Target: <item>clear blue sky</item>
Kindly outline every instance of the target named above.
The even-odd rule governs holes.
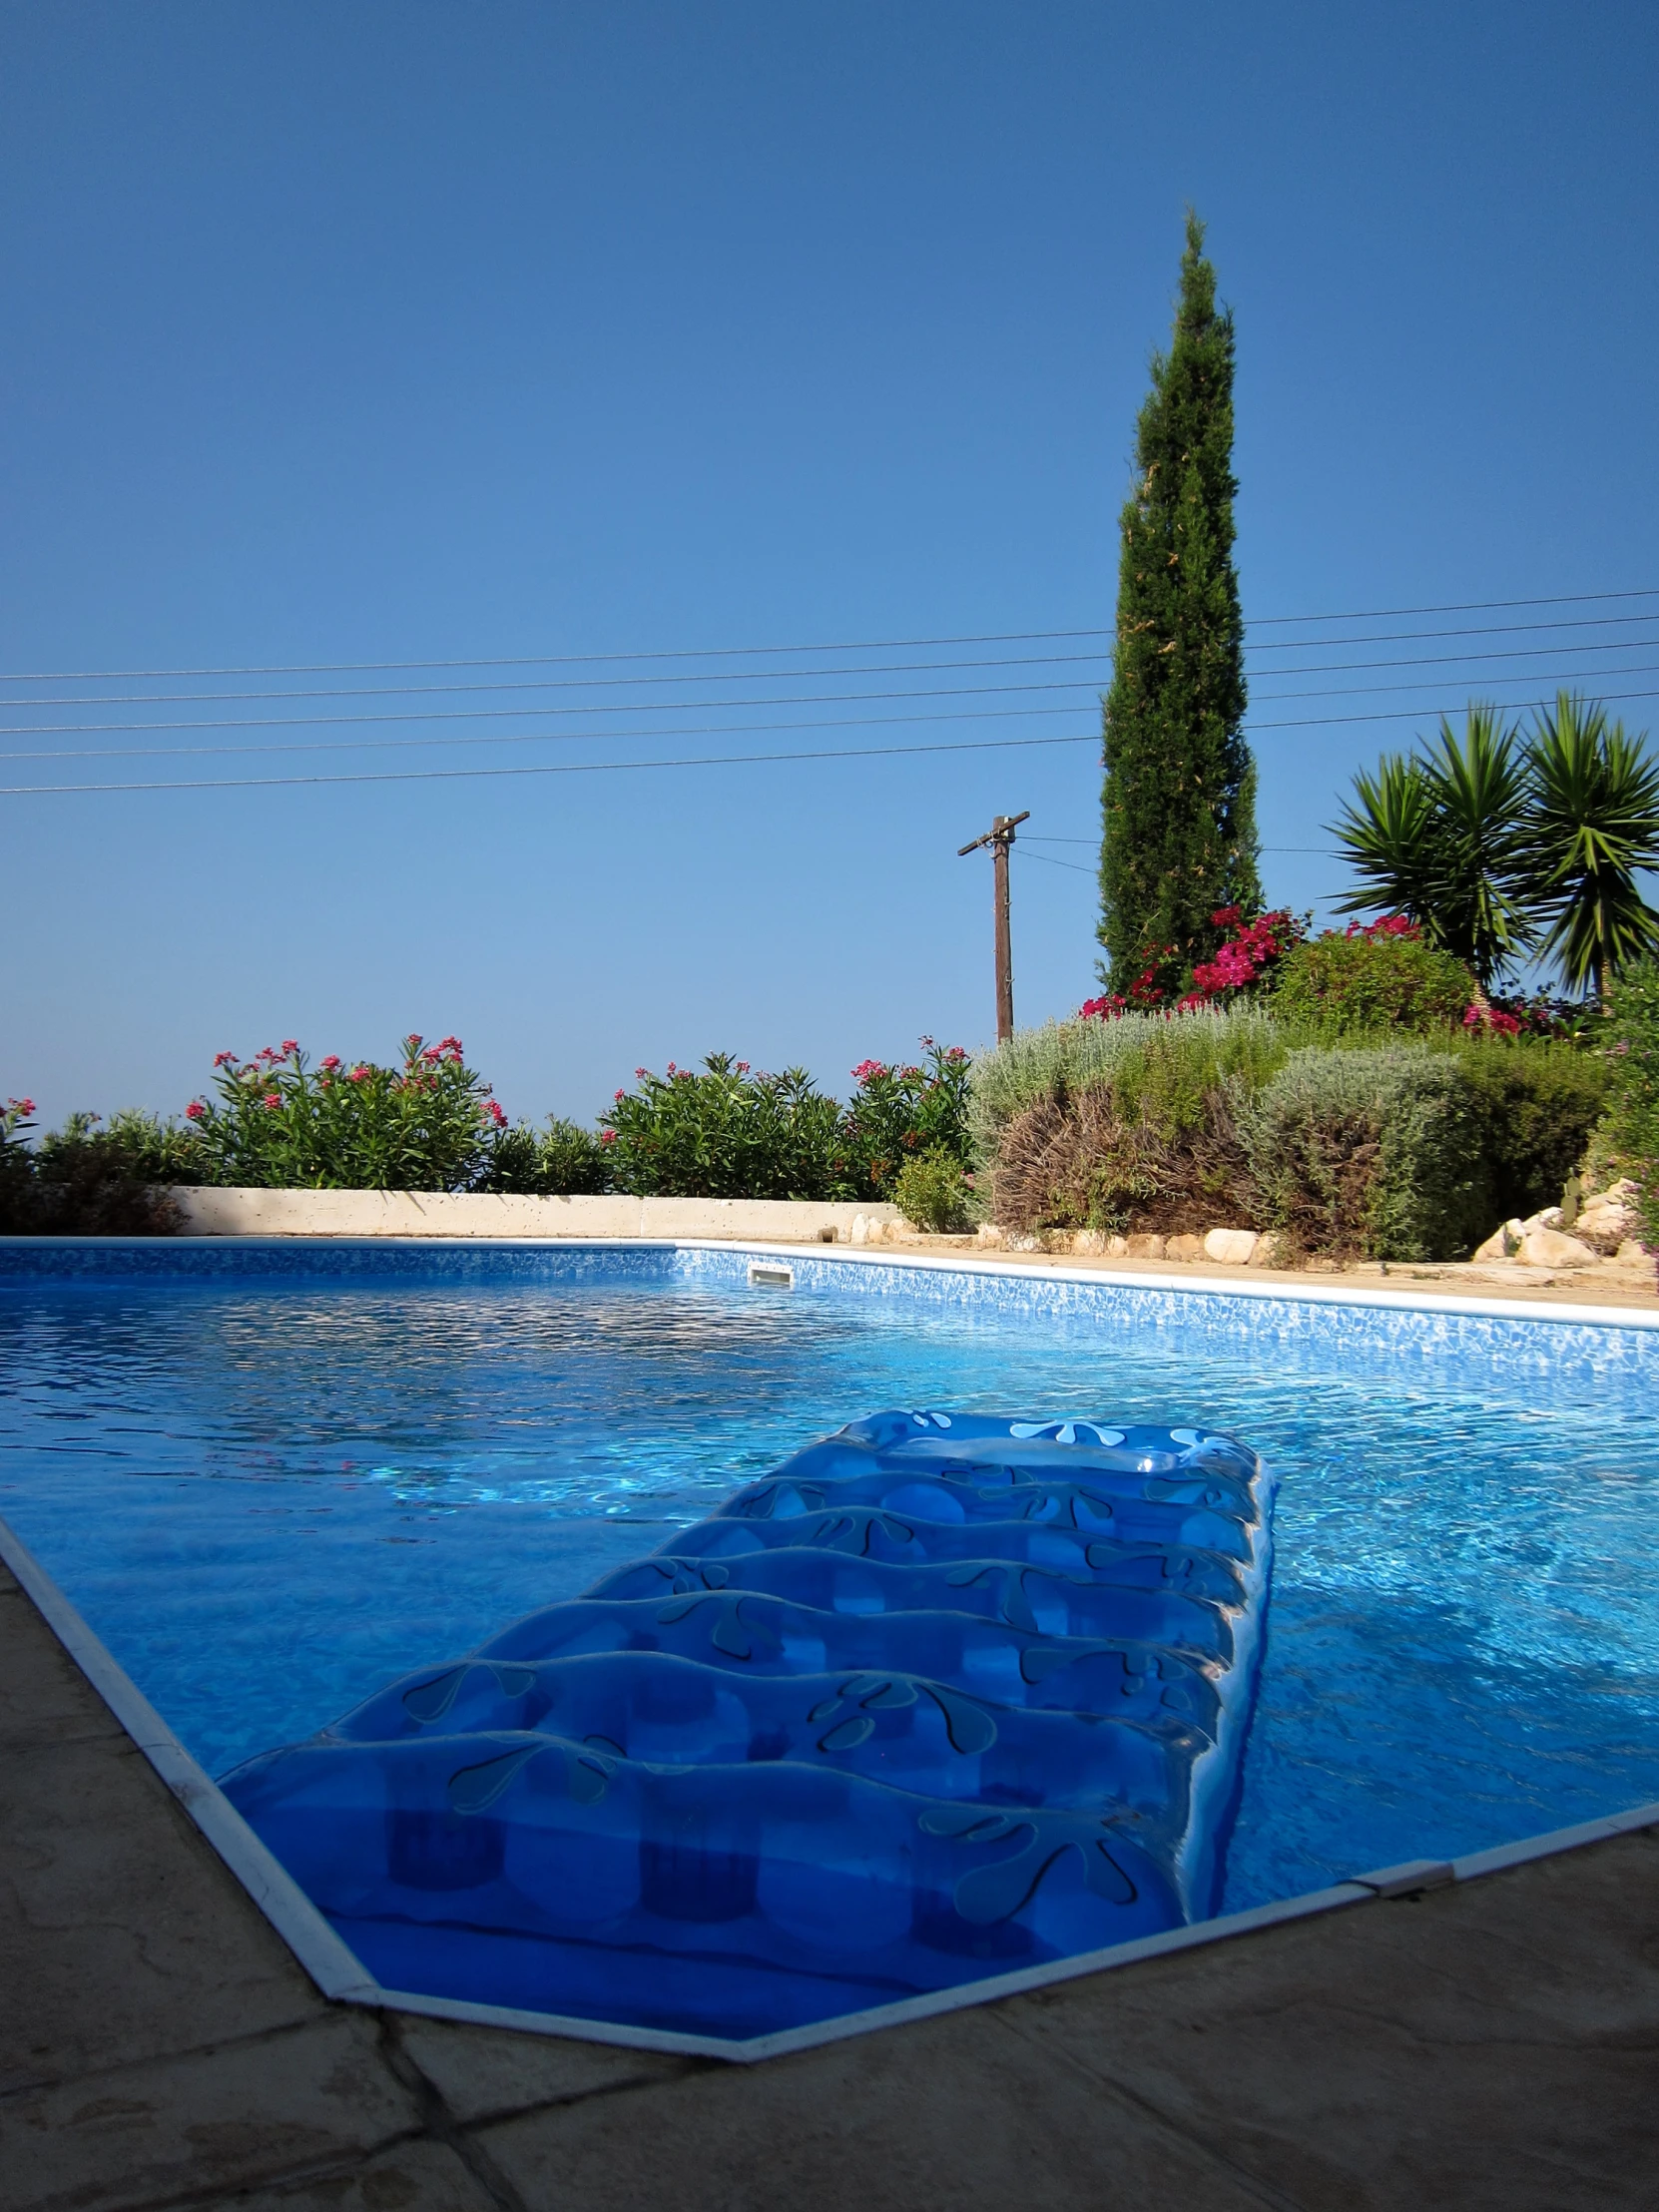
[[[1118,515],[1150,349],[1167,335],[1185,202],[1200,209],[1239,334],[1239,563],[1250,619],[1659,587],[1657,12],[1650,5],[1224,6],[896,4],[87,5],[0,12],[0,672],[67,672],[477,660],[1101,629],[1112,621]],[[182,1106],[217,1051],[300,1037],[314,1050],[387,1056],[404,1030],[458,1031],[513,1113],[594,1112],[635,1067],[727,1047],[764,1066],[802,1059],[835,1087],[855,1060],[991,1030],[989,862],[954,851],[1002,809],[1053,840],[1097,834],[1098,752],[1090,742],[817,764],[0,798],[6,939],[0,1088],[68,1107]],[[6,685],[6,751],[105,756],[6,762],[5,784],[335,775],[1094,733],[1103,663],[824,678],[828,667],[1099,652],[1088,638],[841,656],[653,665]],[[1274,669],[1451,652],[1420,641],[1254,659],[1257,734],[1269,895],[1302,907],[1342,887],[1317,845],[1353,767],[1421,725],[1313,719],[1455,703],[1501,672],[1518,702],[1566,671],[1609,693],[1659,691],[1659,623],[1538,636],[1567,657],[1294,681],[1353,695],[1274,708]],[[1015,855],[1015,983],[1021,1020],[1066,1012],[1094,987],[1092,849],[1053,841]],[[663,673],[668,687],[117,707],[127,696]],[[497,721],[70,735],[70,724],[481,709]],[[1253,646],[1456,624],[1449,617],[1253,633]],[[769,733],[763,725],[969,711],[1003,718]],[[153,747],[302,743],[334,751],[138,755]],[[827,697],[897,689],[961,692],[919,707]],[[628,714],[531,717],[530,707],[621,704]],[[965,695],[1024,680],[1076,690]]]

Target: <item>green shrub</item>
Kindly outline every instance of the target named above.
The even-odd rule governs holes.
[[[1237,1100],[1237,1122],[1261,1225],[1282,1233],[1294,1253],[1406,1261],[1458,1258],[1484,1234],[1487,1179],[1480,1098],[1462,1056],[1418,1047],[1296,1051],[1264,1092]]]
[[[1481,1195],[1482,1226],[1477,1242],[1506,1219],[1524,1218],[1561,1201],[1566,1180],[1578,1169],[1607,1105],[1613,1066],[1604,1055],[1569,1043],[1476,1038],[1460,1041],[1454,1054],[1474,1092],[1480,1121],[1484,1179]]]
[[[46,1135],[32,1151],[20,1139],[33,1106],[27,1101],[10,1101],[0,1117],[0,1233],[33,1235],[157,1235],[171,1233],[180,1226],[179,1210],[162,1185],[200,1179],[190,1133],[136,1110],[123,1111],[101,1130],[95,1113],[72,1113],[62,1130]]]
[[[701,1072],[670,1066],[666,1077],[638,1068],[636,1092],[618,1091],[599,1133],[615,1188],[629,1194],[849,1201],[886,1200],[906,1161],[937,1150],[965,1165],[967,1154],[967,1055],[926,1041],[926,1061],[897,1067],[869,1059],[852,1071],[857,1088],[844,1112],[835,1100],[818,1091],[804,1068],[764,1075],[726,1054],[710,1055]]]
[[[1287,1047],[1277,1026],[1266,1013],[1248,1005],[1220,1011],[1126,1014],[1113,1018],[1086,1018],[1020,1032],[972,1065],[968,1114],[975,1162],[989,1169],[997,1160],[1002,1129],[1018,1115],[1040,1103],[1053,1105],[1096,1088],[1111,1092],[1125,1120],[1143,1122],[1167,1138],[1202,1125],[1206,1100],[1232,1080],[1251,1090],[1261,1087],[1283,1061]]]
[[[450,1036],[431,1046],[413,1034],[404,1040],[402,1065],[389,1067],[326,1056],[313,1070],[294,1039],[265,1050],[245,1065],[229,1052],[216,1058],[215,1101],[199,1099],[186,1108],[213,1183],[254,1187],[454,1191],[472,1188],[485,1171],[493,1138],[507,1120],[479,1076],[466,1066],[460,1041]]]
[[[888,1199],[907,1161],[931,1151],[943,1152],[964,1168],[971,1166],[973,1150],[969,1126],[970,1067],[967,1053],[958,1047],[941,1047],[923,1037],[923,1062],[892,1066],[870,1058],[851,1070],[856,1089],[842,1120],[842,1144],[849,1166],[848,1197]]]
[[[892,1201],[912,1226],[942,1234],[964,1231],[970,1224],[971,1190],[958,1157],[939,1146],[922,1155],[906,1160],[893,1182]]]
[[[1024,1231],[1052,1228],[1149,1229],[1166,1232],[1250,1223],[1243,1159],[1232,1124],[1232,1094],[1251,1095],[1270,1079],[1287,1050],[1272,1020],[1258,1009],[1235,1008],[1083,1019],[1020,1034],[974,1065],[972,1106],[977,1158],[989,1171],[993,1215],[1002,1226]]]
[[[1606,1024],[1609,1100],[1606,1121],[1598,1134],[1597,1149],[1640,1185],[1642,1218],[1649,1242],[1659,1243],[1659,962],[1644,961],[1621,974],[1610,996],[1610,1015]]]
[[[569,1120],[549,1116],[544,1130],[528,1124],[513,1124],[497,1130],[491,1142],[485,1172],[475,1188],[483,1192],[525,1195],[601,1195],[611,1188],[610,1164],[597,1134]]]
[[[840,1141],[840,1111],[836,1101],[817,1091],[805,1069],[758,1075],[726,1053],[708,1056],[701,1073],[671,1066],[666,1077],[638,1069],[639,1090],[617,1093],[600,1134],[615,1188],[631,1195],[822,1200],[833,1195],[849,1166]]]
[[[1434,1037],[1460,1025],[1476,989],[1472,973],[1452,955],[1428,945],[1409,926],[1392,931],[1375,924],[1370,930],[1330,931],[1300,944],[1281,962],[1272,1001],[1274,1015],[1310,1039],[1330,1042],[1390,1032]]]

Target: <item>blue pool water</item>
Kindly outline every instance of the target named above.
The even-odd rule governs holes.
[[[0,1259],[0,1509],[210,1772],[319,1729],[397,1675],[480,1644],[518,1615],[571,1595],[695,1521],[806,1442],[883,1404],[1052,1412],[1230,1430],[1264,1453],[1280,1477],[1268,1642],[1224,1896],[1228,1910],[1299,1893],[1371,1865],[1468,1851],[1659,1797],[1659,1436],[1651,1420],[1652,1340],[1637,1333],[1342,1314],[1305,1326],[1308,1308],[1055,1289],[1022,1313],[1014,1287],[981,1294],[906,1271],[857,1271],[806,1266],[796,1292],[747,1289],[733,1255],[404,1253],[367,1259],[154,1247],[130,1261],[82,1252],[61,1262],[14,1245]]]

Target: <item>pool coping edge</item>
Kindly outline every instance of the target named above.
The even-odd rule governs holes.
[[[1414,1861],[1366,1873],[1325,1889],[1036,1966],[744,2040],[643,2027],[389,1989],[373,1977],[166,1723],[4,1517],[0,1515],[0,1558],[63,1647],[198,1831],[262,1913],[326,2000],[359,2007],[656,2052],[748,2064],[934,2017],[1347,1908],[1404,1898],[1659,1826],[1659,1801],[1442,1862]]]

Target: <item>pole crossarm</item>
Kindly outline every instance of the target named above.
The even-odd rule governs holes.
[[[1014,831],[1018,825],[1031,818],[1028,810],[1012,818],[997,817],[991,830],[958,849],[958,856],[963,856],[996,842],[1011,843],[1014,839]]]

